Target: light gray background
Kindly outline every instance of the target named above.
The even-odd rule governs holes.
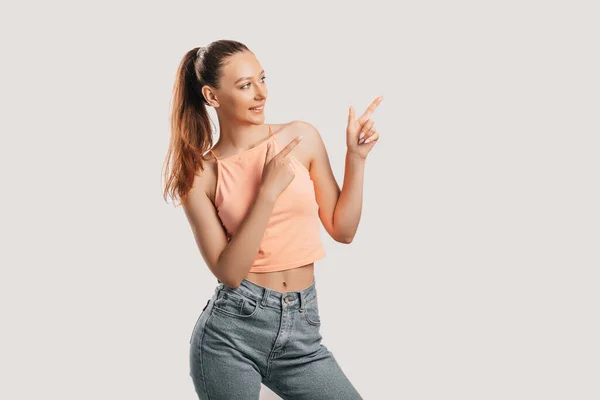
[[[382,137],[367,159],[363,213],[357,236],[351,245],[337,244],[322,231],[327,257],[315,265],[324,341],[365,399],[599,399],[599,257],[600,85],[598,8],[595,1],[484,1],[389,3],[385,2],[36,2],[2,7],[2,141],[1,146],[2,202],[0,399],[195,399],[188,369],[188,340],[197,317],[217,283],[202,260],[182,210],[162,201],[161,170],[169,140],[168,116],[176,67],[187,50],[217,39],[236,39],[250,46],[266,71],[269,94],[265,114],[268,124],[300,119],[312,123],[323,136],[337,180],[342,185],[348,105],[362,112],[378,94],[385,98],[373,117]],[[265,388],[263,399],[277,398]]]

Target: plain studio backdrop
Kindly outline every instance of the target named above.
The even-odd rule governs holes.
[[[360,114],[379,94],[385,97],[373,116],[381,138],[367,158],[362,215],[357,235],[349,246],[335,242],[321,229],[327,257],[315,265],[324,341],[364,399],[600,399],[599,289],[600,205],[600,81],[598,5],[591,1],[335,2],[42,2],[5,5],[2,15],[2,127],[1,143],[2,205],[0,399],[196,399],[188,366],[189,338],[197,318],[218,282],[201,258],[182,208],[163,201],[161,171],[169,140],[169,114],[176,69],[186,50],[220,39],[239,40],[254,52],[266,72],[269,95],[264,112],[267,124],[303,120],[313,124],[323,136],[338,183],[343,185],[346,122],[350,103]],[[278,398],[264,386],[262,399]]]

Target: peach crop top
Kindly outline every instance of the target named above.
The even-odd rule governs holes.
[[[324,258],[326,253],[320,239],[320,222],[314,188],[308,169],[290,153],[290,164],[296,175],[288,186],[277,198],[256,258],[249,272],[271,272],[292,269]],[[226,230],[229,242],[252,205],[261,183],[268,141],[272,141],[276,155],[285,145],[279,144],[269,125],[270,137],[254,147],[238,154],[219,159],[211,149],[210,151],[217,161],[217,180],[215,198],[215,205],[220,219]]]

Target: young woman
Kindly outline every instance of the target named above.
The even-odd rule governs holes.
[[[180,64],[175,85],[171,119],[172,135],[166,162],[172,167],[166,175],[165,197],[180,198],[199,250],[208,267],[218,280],[218,285],[198,318],[190,340],[190,373],[199,399],[259,399],[261,382],[284,399],[361,399],[360,395],[344,374],[333,355],[322,342],[313,263],[326,255],[319,238],[320,222],[335,241],[350,244],[356,232],[361,214],[364,167],[367,155],[379,138],[370,115],[383,99],[379,96],[361,117],[355,120],[354,109],[350,107],[346,139],[347,149],[344,183],[341,191],[333,175],[326,150],[318,131],[308,123],[299,120],[281,124],[265,124],[264,115],[267,93],[264,71],[253,53],[241,42],[220,40],[188,52]],[[218,116],[220,133],[218,142],[213,146],[207,106],[214,107]]]

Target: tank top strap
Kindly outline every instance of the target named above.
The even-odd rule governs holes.
[[[271,126],[272,125],[268,124],[269,129],[270,137],[274,139],[275,143],[276,141],[278,145],[279,144],[277,140],[275,135],[274,135],[272,131]]]
[[[209,150],[215,159],[218,164],[219,160],[219,159],[216,155],[212,150],[213,149],[209,149]]]

